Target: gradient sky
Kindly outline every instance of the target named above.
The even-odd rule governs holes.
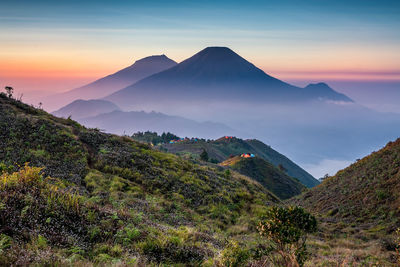
[[[269,1],[172,1],[112,1],[106,0],[86,1],[0,0],[0,85],[12,85],[23,91],[36,90],[58,91],[67,90],[130,65],[136,60],[149,55],[164,54],[177,61],[181,61],[207,46],[228,46],[268,73],[285,80],[373,80],[400,81],[400,1],[353,1],[349,0],[323,1],[287,1],[283,0]]]

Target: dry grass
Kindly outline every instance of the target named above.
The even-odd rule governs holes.
[[[398,266],[396,263],[396,256],[394,251],[388,251],[383,248],[379,239],[368,240],[366,241],[352,237],[323,238],[314,236],[308,242],[311,254],[310,259],[306,262],[305,266]]]

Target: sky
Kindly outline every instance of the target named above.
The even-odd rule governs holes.
[[[69,90],[130,65],[136,60],[150,55],[163,54],[179,62],[208,46],[227,46],[268,73],[284,80],[303,81],[337,80],[344,81],[372,81],[397,82],[400,78],[400,1],[355,1],[347,0],[327,1],[323,0],[307,1],[256,1],[252,0],[242,1],[132,1],[104,0],[88,1],[0,0],[0,86],[10,85],[22,92],[36,91],[36,94]]]

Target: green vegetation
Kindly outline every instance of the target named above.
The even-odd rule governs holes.
[[[398,228],[395,233],[396,237],[395,235],[395,242],[397,254],[398,259],[397,260],[400,265],[400,228]]]
[[[348,222],[357,222],[357,224],[366,226],[370,224],[383,226],[381,230],[388,230],[400,225],[400,171],[400,139],[394,142],[391,142],[384,148],[358,161],[347,168],[338,172],[335,176],[325,179],[323,183],[293,201],[318,213],[327,215]]]
[[[305,188],[300,182],[293,178],[289,176],[281,170],[263,159],[258,157],[250,158],[244,158],[237,156],[238,157],[233,157],[221,163],[220,165],[228,167],[242,174],[254,179],[281,199],[287,199],[296,195],[299,195]]]
[[[382,149],[358,161],[345,169],[340,171],[334,176],[326,178],[321,184],[297,197],[290,199],[289,203],[302,206],[315,214],[320,222],[320,231],[313,241],[319,244],[312,247],[314,253],[326,253],[327,261],[342,261],[349,265],[354,265],[361,262],[365,265],[393,266],[396,252],[393,234],[400,226],[400,138],[394,142],[390,142]],[[326,247],[321,247],[322,242]],[[336,256],[332,251],[336,251]]]
[[[203,161],[207,162],[209,159],[208,152],[207,154],[206,150],[203,149],[202,153],[200,155],[200,159]]]
[[[249,250],[245,248],[236,241],[231,241],[222,252],[221,262],[223,266],[234,267],[246,266],[251,256],[251,252]]]
[[[57,118],[47,113],[0,94],[0,152],[0,164],[2,172],[0,180],[0,265],[72,265],[111,264],[136,265],[179,264],[184,265],[215,264],[221,261],[219,257],[226,247],[233,242],[245,239],[251,241],[240,245],[246,252],[259,245],[260,240],[255,231],[259,215],[268,206],[280,202],[278,198],[256,182],[233,171],[229,173],[217,166],[200,166],[174,155],[153,150],[149,145],[137,142],[128,137],[121,137],[102,133],[95,129],[87,129],[72,120]]]
[[[317,228],[317,223],[315,217],[305,211],[301,208],[297,207],[281,208],[283,207],[272,207],[268,209],[264,218],[260,223],[258,227],[260,234],[272,242],[268,249],[269,251],[273,252],[269,256],[276,266],[303,266],[308,256],[306,241],[307,234],[315,232]]]
[[[312,187],[320,183],[313,177],[293,162],[283,155],[274,150],[269,146],[257,140],[253,139],[244,140],[234,137],[224,137],[216,140],[210,140],[198,139],[195,141],[191,140],[172,144],[163,144],[159,146],[161,150],[176,154],[191,159],[198,160],[203,151],[207,152],[210,162],[217,163],[223,162],[233,156],[237,156],[244,153],[252,153],[265,160],[275,166],[279,168],[288,175],[297,179],[304,185],[308,187]]]
[[[155,145],[167,143],[173,140],[178,140],[181,138],[169,132],[160,134],[159,136],[156,132],[147,131],[145,132],[140,132],[134,133],[131,138],[137,141]]]
[[[255,140],[228,139],[212,141],[199,140],[191,143],[179,142],[178,146],[198,146],[199,151],[190,155],[193,160],[162,152],[131,138],[106,134],[94,129],[88,129],[69,119],[61,119],[0,93],[0,266],[259,266],[285,265],[324,266],[396,266],[399,246],[398,233],[400,213],[400,140],[389,144],[383,149],[361,160],[315,187],[286,202],[291,205],[298,204],[311,211],[318,220],[318,229],[315,233],[315,218],[300,208],[285,208],[276,195],[292,194],[299,183],[287,175],[288,165],[269,164],[260,151],[255,153],[258,157],[243,160],[235,156],[221,165],[236,165],[238,169],[197,161],[203,149],[209,154],[209,161],[218,158],[213,147],[224,153],[238,152]],[[256,175],[268,172],[265,177]]]

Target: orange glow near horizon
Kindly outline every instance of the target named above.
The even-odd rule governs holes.
[[[18,68],[5,70],[0,69],[0,82],[2,87],[9,85],[19,89],[21,91],[46,91],[54,93],[61,92],[76,88],[118,71],[119,70],[129,65],[105,68],[104,66],[100,69],[91,69],[86,66],[76,66],[72,65],[67,67],[64,65],[53,66],[45,65],[35,65],[26,65],[22,68],[15,66]],[[356,71],[352,70],[346,71],[313,71],[281,70],[271,71],[263,69],[268,74],[283,81],[294,80],[301,80],[310,82],[320,82],[336,80],[341,81],[382,81],[387,82],[396,81],[400,81],[400,71]]]
[[[46,51],[30,53],[26,51],[21,54],[0,52],[0,61],[4,64],[0,64],[0,87],[8,85],[13,86],[24,92],[33,91],[46,91],[50,93],[55,93],[65,91],[79,87],[131,65],[137,60],[147,55],[160,54],[149,51],[135,50],[135,56],[128,58],[124,55],[133,53],[113,48],[111,53],[95,51],[74,53],[68,50],[58,51]],[[367,58],[353,55],[352,59],[347,53],[351,60],[344,61],[338,56],[331,55],[324,61],[318,60],[321,54],[305,55],[301,53],[289,55],[283,51],[277,54],[253,54],[253,51],[243,50],[236,52],[262,69],[268,74],[282,80],[302,80],[312,82],[322,82],[330,80],[389,81],[400,81],[400,70],[395,68],[398,63],[393,61],[382,62],[374,61],[374,57]],[[195,53],[196,49],[192,50],[176,51],[172,50],[170,54],[166,55],[178,62]],[[374,70],[371,66],[377,67]]]

